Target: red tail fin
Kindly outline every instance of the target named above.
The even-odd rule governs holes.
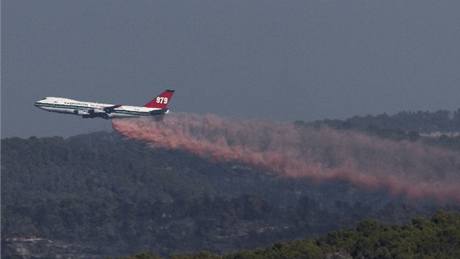
[[[157,97],[146,104],[143,106],[150,108],[156,108],[165,109],[171,100],[174,93],[174,90],[170,90],[168,89],[163,92],[158,96]]]

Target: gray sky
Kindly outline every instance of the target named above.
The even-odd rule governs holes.
[[[219,1],[166,1],[69,0],[41,1],[3,0],[2,5],[2,136],[66,136],[99,130],[110,130],[110,121],[95,119],[81,119],[75,116],[44,112],[34,107],[33,102],[46,96],[58,96],[90,101],[143,105],[166,87],[178,90],[171,106],[172,110],[199,113],[214,113],[225,116],[279,120],[309,120],[412,110],[456,109],[460,107],[460,1],[392,0],[253,1],[243,0]]]

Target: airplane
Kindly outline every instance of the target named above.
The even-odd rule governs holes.
[[[143,106],[132,106],[116,104],[106,104],[102,103],[78,101],[72,99],[56,97],[47,97],[41,100],[35,102],[35,106],[50,112],[54,112],[78,115],[84,118],[101,118],[105,119],[120,118],[144,116],[157,116],[162,117],[169,112],[168,105],[174,93],[174,90],[167,89],[155,98]]]

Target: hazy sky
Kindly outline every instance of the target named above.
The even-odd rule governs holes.
[[[66,136],[111,128],[109,121],[46,112],[33,106],[33,102],[46,96],[59,96],[90,101],[143,105],[166,87],[178,90],[171,104],[171,110],[200,113],[214,113],[227,116],[279,120],[309,120],[412,110],[456,109],[460,107],[460,1],[391,0],[253,1],[243,0],[215,1],[163,1],[69,0],[41,1],[2,0],[2,136],[40,136],[59,135]]]

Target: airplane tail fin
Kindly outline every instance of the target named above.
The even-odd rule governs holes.
[[[166,109],[168,104],[171,100],[174,93],[174,90],[170,90],[168,89],[163,92],[155,98],[143,106],[150,108],[153,108]]]

